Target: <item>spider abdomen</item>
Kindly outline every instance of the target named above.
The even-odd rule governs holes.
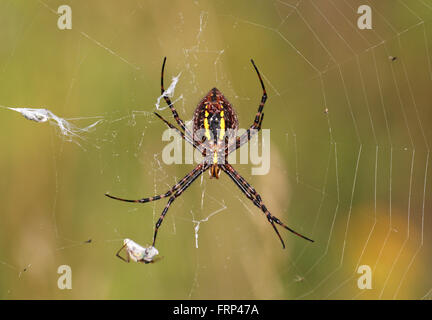
[[[235,136],[238,128],[238,121],[236,113],[229,102],[217,88],[213,88],[208,93],[200,102],[195,110],[193,119],[194,123],[194,141],[203,142],[206,149],[203,154],[207,163],[211,165],[209,172],[211,178],[218,178],[220,170],[219,165],[224,164],[225,160],[225,143]]]
[[[194,124],[194,139],[200,141],[204,138],[209,142],[212,140],[216,144],[218,140],[222,140],[225,136],[230,137],[235,136],[238,125],[237,115],[229,102],[217,88],[213,88],[208,93],[200,102],[194,112],[193,120]]]

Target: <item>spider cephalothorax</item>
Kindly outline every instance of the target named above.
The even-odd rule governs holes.
[[[250,138],[260,130],[264,115],[263,110],[267,95],[261,76],[253,60],[251,61],[260,81],[263,93],[253,124],[245,133],[237,138],[238,121],[235,111],[229,102],[217,88],[213,88],[200,102],[194,111],[193,124],[193,134],[186,127],[184,122],[179,116],[169,97],[165,93],[163,82],[164,69],[166,61],[166,57],[163,62],[161,76],[161,92],[173,115],[180,129],[176,127],[155,112],[157,116],[202,154],[204,158],[200,164],[164,194],[136,200],[128,200],[105,194],[109,197],[118,200],[130,202],[144,203],[170,197],[156,224],[153,240],[154,247],[158,230],[172,202],[178,197],[204,172],[209,170],[210,177],[218,178],[220,170],[224,171],[254,205],[263,212],[279,238],[284,248],[286,248],[277,228],[276,224],[286,229],[300,237],[312,242],[312,240],[300,234],[287,226],[276,217],[272,215],[264,204],[261,197],[257,192],[227,161],[228,155],[250,140]]]

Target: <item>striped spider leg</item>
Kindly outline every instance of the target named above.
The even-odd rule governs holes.
[[[156,224],[153,238],[153,242],[152,246],[154,247],[155,245],[157,233],[159,228],[162,223],[165,216],[169,208],[173,201],[183,193],[199,176],[209,168],[209,165],[205,163],[201,163],[196,167],[169,190],[165,194],[158,195],[151,197],[134,200],[125,199],[110,195],[106,193],[105,195],[110,198],[117,200],[128,202],[141,203],[145,203],[154,201],[169,197],[168,202],[161,214]]]
[[[263,92],[261,100],[253,123],[247,131],[243,133],[240,137],[237,137],[235,143],[231,144],[232,145],[227,145],[227,150],[228,154],[232,153],[239,148],[244,144],[249,141],[254,134],[261,130],[261,126],[264,116],[263,109],[267,99],[267,95],[265,87],[262,78],[258,69],[255,64],[253,59],[250,60],[256,72],[260,82]]]
[[[283,227],[294,234],[302,238],[311,242],[315,242],[314,241],[290,228],[283,223],[276,217],[272,215],[264,204],[260,195],[256,192],[255,188],[250,185],[230,164],[226,164],[220,167],[234,182],[246,196],[248,198],[252,201],[254,205],[261,209],[266,216],[280,240],[282,244],[283,248],[285,248],[284,242],[275,225],[275,223]]]

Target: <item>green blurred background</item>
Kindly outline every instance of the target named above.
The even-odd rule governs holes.
[[[304,1],[292,0],[270,1],[55,1],[1,0],[0,5],[0,106],[44,108],[82,128],[103,119],[92,131],[71,139],[62,135],[57,126],[29,121],[10,109],[0,108],[0,219],[0,298],[5,299],[352,299],[431,298],[432,278],[427,270],[431,260],[431,175],[429,147],[432,143],[431,120],[432,1]],[[173,99],[181,116],[189,121],[197,102],[216,85],[235,107],[242,129],[251,125],[261,97],[259,82],[249,61],[252,57],[262,72],[269,95],[263,127],[271,130],[271,171],[265,176],[252,176],[251,165],[239,164],[235,167],[260,193],[271,212],[292,227],[317,241],[312,245],[280,229],[287,246],[284,251],[266,219],[226,176],[210,181],[207,174],[174,202],[158,234],[157,248],[164,259],[154,265],[126,264],[114,256],[126,237],[143,245],[151,243],[154,225],[167,201],[141,205],[117,202],[104,197],[105,192],[130,198],[161,194],[193,168],[189,165],[164,165],[162,158],[164,124],[152,115],[158,95],[162,57],[167,56],[166,85],[181,72]],[[373,30],[357,29],[357,8],[364,3],[372,6]],[[72,30],[58,30],[56,9],[65,3],[72,7]],[[57,267],[66,264],[72,267],[72,290],[57,289]],[[357,288],[358,265],[369,265],[373,271],[371,291]],[[208,218],[200,223],[197,249],[193,220]],[[171,119],[168,109],[160,113]]]

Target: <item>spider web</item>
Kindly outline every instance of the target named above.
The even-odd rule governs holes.
[[[431,190],[430,147],[432,134],[429,128],[432,74],[431,39],[432,1],[285,0],[254,2],[247,1],[219,4],[209,1],[153,3],[149,1],[95,2],[72,1],[73,29],[61,31],[57,27],[59,1],[40,0],[32,2],[11,0],[0,3],[0,18],[5,26],[0,34],[0,105],[2,134],[1,183],[2,220],[0,238],[1,298],[128,298],[161,299],[251,298],[258,299],[432,299],[432,281],[427,272],[431,258]],[[235,168],[257,189],[270,211],[289,226],[315,240],[313,245],[280,229],[287,247],[284,251],[264,216],[224,174],[219,180],[209,180],[206,173],[173,203],[159,231],[156,246],[164,259],[153,265],[125,264],[114,256],[126,237],[144,245],[151,243],[155,223],[167,201],[163,200],[141,205],[118,202],[104,197],[105,192],[130,199],[162,194],[194,168],[191,164],[166,165],[162,158],[164,124],[152,115],[156,110],[175,123],[159,92],[160,70],[164,55],[168,57],[165,73],[165,86],[181,117],[188,122],[198,101],[214,86],[221,90],[236,109],[242,129],[251,126],[261,97],[259,82],[249,61],[253,57],[263,76],[269,97],[264,110],[266,117],[262,127],[271,129],[271,170],[266,176],[251,175],[252,164],[235,164]],[[57,267],[70,264],[73,274],[73,290],[57,289]],[[358,6],[367,4],[372,8],[372,30],[357,29]],[[372,290],[357,287],[359,266],[368,265],[372,272]]]

